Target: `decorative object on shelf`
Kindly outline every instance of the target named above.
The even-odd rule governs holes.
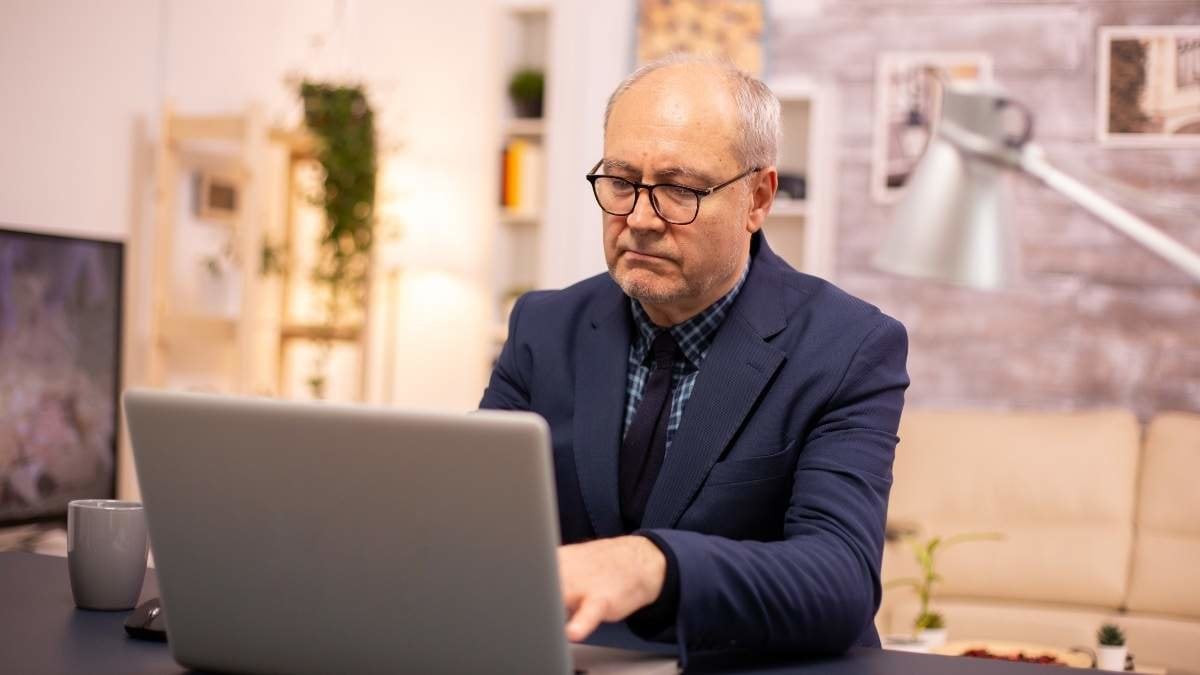
[[[939,75],[956,83],[987,82],[991,80],[991,58],[984,52],[884,52],[879,57],[876,74],[876,105],[872,169],[872,195],[877,202],[888,203],[896,201],[935,132],[934,125],[940,114]]]
[[[197,170],[194,177],[194,211],[198,218],[231,222],[237,218],[240,202],[240,181],[235,177],[208,170]]]
[[[780,172],[778,175],[778,192],[780,196],[789,199],[800,201],[806,198],[807,188],[806,179],[805,175],[788,172]]]
[[[676,52],[701,53],[727,57],[741,69],[756,76],[762,76],[764,68],[765,9],[763,0],[641,0],[638,13],[636,57],[639,65]]]
[[[285,243],[274,243],[269,236],[264,236],[260,251],[259,275],[264,276],[284,276],[288,271],[287,247]]]
[[[1124,633],[1116,624],[1103,624],[1097,632],[1097,644],[1096,665],[1098,669],[1114,671],[1126,671],[1127,646]]]
[[[523,68],[514,73],[509,82],[508,93],[513,104],[515,116],[519,118],[539,118],[543,116],[543,108],[545,84],[545,78],[542,70],[531,68]]]
[[[944,538],[938,535],[922,541],[912,537],[907,538],[911,550],[920,568],[921,576],[896,579],[887,582],[883,587],[888,588],[903,586],[911,587],[917,594],[920,604],[918,615],[914,622],[914,634],[921,634],[926,631],[940,631],[927,636],[931,639],[941,641],[937,644],[944,643],[947,637],[945,623],[941,614],[931,611],[930,604],[934,584],[943,579],[936,571],[936,561],[938,553],[958,544],[973,541],[998,541],[1003,539],[1003,535],[996,533],[963,533]]]
[[[959,86],[947,83],[943,87],[942,118],[899,206],[890,232],[874,259],[875,267],[894,274],[929,279],[983,289],[1003,288],[1016,277],[1018,248],[1004,216],[1008,201],[1000,181],[1004,169],[1018,169],[1067,197],[1110,226],[1200,281],[1200,255],[1051,165],[1040,147],[1032,142],[1034,117],[1031,111],[996,86]]]
[[[300,87],[306,125],[316,139],[315,156],[323,171],[321,194],[315,197],[324,210],[326,222],[319,244],[319,252],[313,279],[326,291],[326,324],[333,331],[343,326],[348,315],[360,316],[365,307],[372,246],[374,241],[377,158],[373,111],[361,86],[348,86],[304,81]],[[314,396],[321,399],[325,385],[325,373],[332,346],[330,340],[323,340],[314,363],[314,371],[308,382]]]
[[[536,142],[522,138],[514,138],[507,143],[502,152],[501,175],[501,205],[508,215],[529,215],[539,211],[541,204],[541,187],[543,183],[543,155],[541,145]]]
[[[1100,142],[1112,146],[1162,147],[1200,145],[1200,80],[1200,26],[1126,26],[1101,28],[1098,42],[1097,135]]]

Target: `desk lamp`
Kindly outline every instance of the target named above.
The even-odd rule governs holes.
[[[943,81],[942,114],[934,136],[907,185],[888,237],[873,261],[878,269],[897,274],[931,279],[982,289],[1000,289],[1016,278],[1017,248],[1005,218],[1006,201],[1000,180],[1005,170],[1019,170],[1060,192],[1109,225],[1200,281],[1200,255],[1051,165],[1040,147],[1033,143],[1033,116],[1030,110],[992,85],[953,85]]]

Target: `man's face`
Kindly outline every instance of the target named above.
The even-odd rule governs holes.
[[[736,281],[748,256],[749,238],[759,225],[750,216],[752,182],[758,174],[753,174],[704,198],[695,221],[685,225],[669,225],[656,214],[645,191],[640,192],[634,212],[626,216],[603,215],[605,256],[610,273],[626,294],[639,300],[652,315],[687,318],[720,298]],[[733,144],[738,127],[733,101],[720,77],[710,69],[693,66],[672,66],[647,75],[619,98],[611,111],[605,135],[604,160],[598,172],[649,184],[670,183],[703,189],[722,183],[751,167],[741,166],[733,156]]]

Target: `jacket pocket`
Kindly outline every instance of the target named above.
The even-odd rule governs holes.
[[[783,450],[770,454],[740,459],[728,460],[716,463],[712,468],[704,485],[708,487],[719,485],[765,480],[788,475],[794,470],[798,444],[798,439],[790,442]]]

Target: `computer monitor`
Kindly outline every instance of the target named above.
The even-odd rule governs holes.
[[[114,496],[121,348],[123,243],[25,232],[0,224],[0,525],[65,518],[67,502],[80,498],[105,498]]]

